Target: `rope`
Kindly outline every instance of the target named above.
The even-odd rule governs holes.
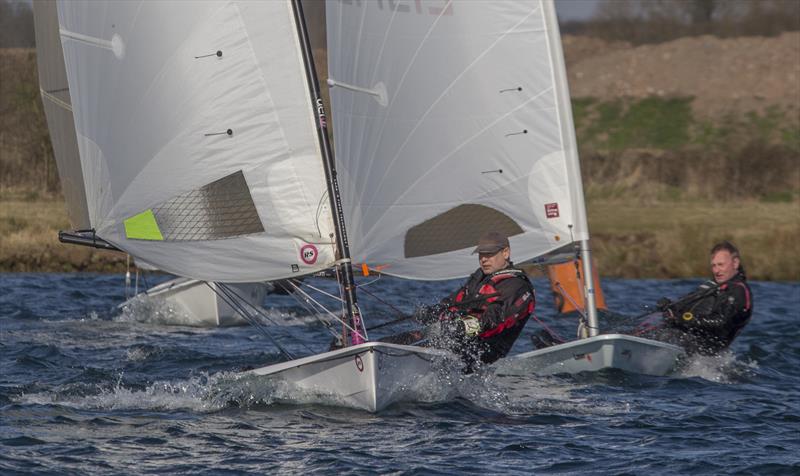
[[[315,287],[305,282],[305,286],[309,288],[333,299],[337,301],[343,302],[342,298],[340,296],[336,296],[321,289]]]
[[[259,322],[242,307],[240,303],[233,299],[231,290],[224,283],[217,283],[217,289],[209,283],[205,282],[206,285],[225,302],[235,310],[249,323],[260,332],[267,337],[288,360],[293,360],[294,356],[279,343]]]
[[[549,334],[553,336],[561,342],[562,343],[567,341],[563,338],[555,331],[536,316],[535,313],[531,313],[531,318],[542,326]]]
[[[381,303],[391,308],[396,313],[400,316],[405,316],[406,314],[398,308],[396,307],[372,293],[363,287],[365,285],[361,285],[357,287],[359,289],[368,295],[372,297]]]
[[[334,314],[313,298],[307,293],[299,287],[295,286],[296,292],[300,292],[304,297],[318,306],[323,310],[329,315],[338,321],[344,326],[348,329],[355,333],[359,335],[366,340],[364,336],[349,325],[341,318]]]
[[[306,301],[300,299],[296,292],[299,288],[299,285],[295,283],[295,280],[288,280],[289,284],[293,285],[294,291],[290,291],[281,282],[275,282],[284,290],[310,315],[314,317],[317,321],[321,323],[326,330],[334,337],[338,337],[338,333],[331,329],[331,323],[322,319],[317,309],[312,306]]]

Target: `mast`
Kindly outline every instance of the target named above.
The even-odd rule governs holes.
[[[559,27],[554,4],[552,0],[543,0],[542,5],[548,27],[547,30],[549,46],[553,63],[554,82],[558,104],[558,108],[563,115],[561,119],[561,132],[565,145],[565,153],[567,157],[567,168],[568,176],[572,185],[570,188],[574,210],[573,215],[577,230],[576,237],[583,269],[584,299],[587,322],[590,337],[598,335],[599,330],[589,236],[580,166],[569,92]]]
[[[364,342],[365,333],[357,301],[356,291],[340,193],[336,172],[333,154],[330,144],[327,131],[327,119],[325,113],[316,70],[313,60],[313,55],[307,30],[301,0],[292,0],[293,10],[306,72],[308,85],[317,121],[317,133],[321,148],[323,161],[336,236],[336,250],[337,258],[336,267],[340,282],[340,293],[344,300],[346,313],[351,326],[357,332],[351,333],[350,344],[355,345]]]
[[[590,244],[590,240],[582,240],[579,244],[583,271],[584,293],[584,300],[589,331],[589,336],[592,337],[599,334],[599,330],[598,317],[596,303],[596,292],[594,286],[594,279]]]

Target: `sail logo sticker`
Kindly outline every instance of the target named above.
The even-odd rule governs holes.
[[[453,15],[453,4],[448,0],[413,0],[413,12],[412,9],[412,1],[406,3],[401,0],[389,0],[387,11],[401,13],[410,13],[420,15],[429,14],[435,16],[446,16]],[[344,4],[351,5],[355,4],[358,8],[362,6],[362,0],[338,0]],[[378,10],[384,11],[384,4],[382,0],[377,1]],[[423,3],[431,5],[423,9]]]
[[[300,250],[300,257],[303,262],[308,265],[312,265],[316,263],[318,256],[318,250],[313,244],[307,244],[302,246]]]
[[[319,118],[320,128],[327,128],[327,121],[322,98],[318,97],[316,100],[316,104],[317,112]]]
[[[558,203],[548,203],[544,205],[547,219],[548,218],[557,218],[560,216],[559,212]]]

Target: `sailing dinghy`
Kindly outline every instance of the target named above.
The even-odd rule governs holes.
[[[156,285],[131,297],[118,306],[123,312],[138,313],[143,309],[155,309],[158,316],[157,322],[169,325],[181,325],[203,327],[218,327],[246,325],[247,321],[240,314],[237,308],[224,300],[217,289],[218,284],[213,282],[207,283],[203,281],[182,277],[177,277]],[[248,306],[261,306],[268,291],[268,285],[261,283],[230,283],[226,285],[246,301]]]
[[[79,157],[79,167],[87,218],[81,230],[59,234],[63,242],[122,250],[158,269],[197,280],[229,283],[271,281],[300,277],[335,267],[345,312],[346,348],[256,370],[252,373],[288,380],[302,389],[321,385],[323,392],[341,396],[355,406],[375,411],[410,393],[405,389],[422,375],[431,375],[439,357],[448,360],[453,356],[439,350],[368,342],[357,300],[334,163],[327,136],[327,126],[300,2],[219,1],[193,2],[117,2],[73,1],[57,3],[58,22]],[[227,300],[238,301],[235,291],[222,284],[218,285]],[[279,346],[287,358],[294,357]]]
[[[383,265],[384,273],[404,278],[424,280],[458,278],[469,275],[475,268],[474,245],[485,230],[499,230],[510,236],[512,258],[518,262],[555,263],[582,257],[582,276],[593,276],[589,234],[566,73],[554,5],[551,0],[534,1],[419,2],[409,5],[374,2],[329,2],[327,12],[328,54],[337,164],[353,258],[358,261]],[[613,368],[644,374],[663,375],[670,371],[683,351],[679,347],[633,336],[600,333],[593,280],[584,279],[586,338],[507,358],[495,364],[498,372],[524,374],[573,373]]]
[[[197,2],[58,2],[58,19],[84,185],[89,226],[82,231],[62,234],[63,242],[114,247],[167,272],[204,281],[247,282],[280,280],[335,269],[343,310],[344,348],[297,359],[275,342],[289,361],[249,371],[250,376],[278,379],[370,411],[419,395],[414,386],[459,359],[447,351],[369,341],[358,304],[352,260],[381,267],[386,273],[410,279],[440,280],[467,276],[475,266],[471,251],[481,234],[490,228],[509,233],[517,261],[549,258],[579,246],[586,267],[591,261],[578,161],[553,2],[417,2],[413,5],[388,2],[328,2],[327,11],[330,74],[337,154],[335,162],[327,137],[327,123],[300,2],[217,1]],[[615,336],[598,336],[596,316],[589,312],[590,335],[578,347]],[[643,361],[650,357],[637,352],[632,358]],[[229,300],[236,294],[219,285]],[[593,291],[589,282],[586,296],[591,303]]]

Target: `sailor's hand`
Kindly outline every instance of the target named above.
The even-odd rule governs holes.
[[[656,305],[656,309],[662,312],[663,312],[667,311],[672,303],[671,300],[665,297],[663,297],[657,301]]]
[[[663,312],[662,314],[665,321],[669,323],[676,323],[676,317],[673,312],[671,308],[667,307]]]
[[[471,315],[466,315],[461,321],[464,327],[464,335],[468,337],[473,337],[477,336],[480,332],[481,325],[479,319]]]

